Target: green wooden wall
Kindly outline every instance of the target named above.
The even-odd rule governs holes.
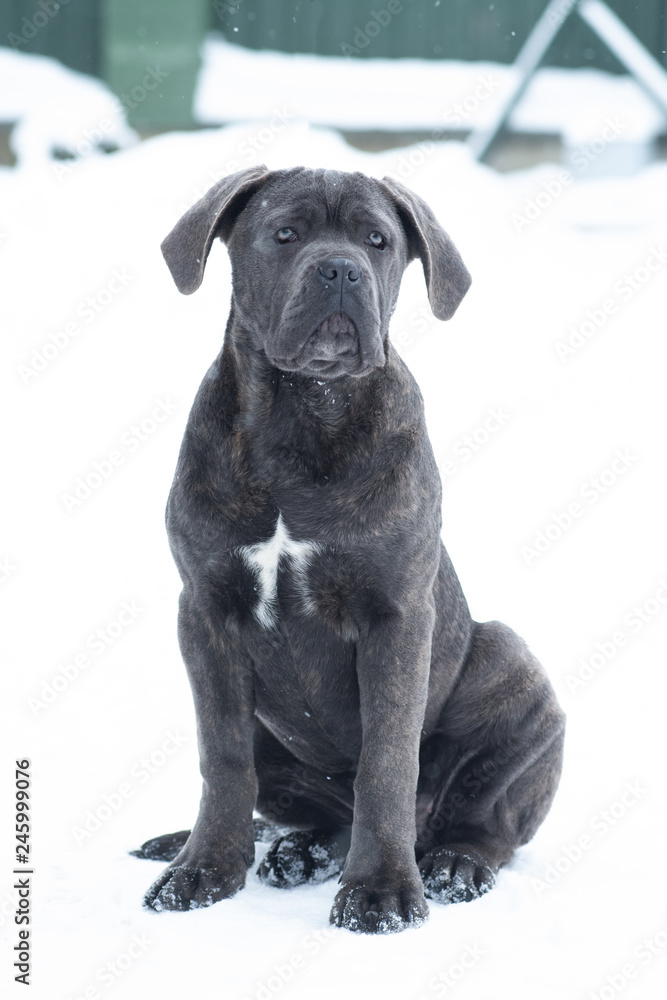
[[[191,114],[192,99],[200,64],[199,50],[209,27],[209,5],[201,0],[101,0],[104,12],[101,66],[101,75],[122,99],[131,123],[143,130],[173,126],[186,127],[194,124]]]
[[[392,0],[213,0],[211,7],[211,26],[220,30],[230,39],[250,48],[274,48],[289,52],[314,52],[326,55],[348,54],[352,57],[407,57],[488,60],[506,63],[513,61],[530,29],[547,5],[545,0],[398,0],[400,12],[392,13]],[[548,55],[546,64],[572,67],[591,66],[617,71],[622,68],[595,35],[575,14],[567,20]],[[607,0],[608,4],[625,22],[650,51],[667,67],[667,0]],[[365,26],[379,20],[388,22],[374,37],[368,37]]]
[[[353,0],[0,0],[0,44],[24,52],[54,56],[70,67],[102,77],[123,98],[132,122],[140,128],[188,127],[193,124],[190,110],[199,64],[200,45],[209,30],[221,30],[229,40],[254,49],[270,48],[290,52],[310,52],[354,58],[387,57],[438,58],[511,62],[548,0]],[[547,55],[546,64],[572,67],[591,66],[617,72],[623,68],[585,24],[575,14],[568,19]],[[667,0],[606,0],[655,57],[667,67]]]
[[[71,68],[94,75],[101,75],[101,39],[102,35],[101,0],[46,0],[40,5],[39,0],[0,0],[0,45],[31,54],[54,56]]]

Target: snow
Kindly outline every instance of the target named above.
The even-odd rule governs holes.
[[[18,122],[11,135],[11,147],[21,165],[30,165],[51,158],[54,150],[77,161],[90,155],[105,153],[109,149],[125,148],[139,141],[137,133],[128,126],[122,104],[101,81],[63,66],[52,58],[23,54],[7,48],[0,48],[0,122]]]
[[[428,130],[455,132],[486,123],[514,77],[514,67],[495,63],[405,59],[362,59],[248,50],[228,42],[222,35],[211,33],[205,40],[194,108],[198,120],[206,124],[219,124],[287,114],[317,124],[347,129]],[[638,141],[653,138],[664,126],[664,116],[629,75],[618,76],[592,69],[571,70],[540,68],[510,120],[512,129],[522,132],[563,134],[574,145],[592,138],[608,118],[620,121],[626,138]]]
[[[0,375],[3,440],[3,531],[0,540],[5,756],[0,794],[11,801],[14,759],[31,758],[34,829],[33,1000],[195,996],[199,1000],[378,996],[385,1000],[510,997],[515,1000],[624,997],[651,1000],[662,995],[667,946],[663,853],[667,832],[664,784],[664,661],[667,582],[664,518],[664,324],[667,265],[667,165],[656,163],[630,177],[599,179],[556,163],[504,176],[478,164],[454,141],[370,155],[352,149],[333,133],[295,117],[266,133],[267,121],[158,137],[117,154],[62,165],[43,161],[0,171],[0,258],[6,289],[1,302],[6,362]],[[473,274],[473,286],[453,320],[443,325],[431,317],[419,264],[408,268],[391,333],[423,390],[430,433],[444,479],[444,537],[476,619],[500,618],[522,634],[547,667],[568,715],[565,771],[554,806],[534,840],[500,874],[496,888],[475,903],[432,907],[429,922],[418,930],[375,938],[329,928],[335,882],[284,890],[260,884],[251,871],[246,888],[232,900],[186,914],[145,912],[140,899],[162,866],[127,854],[148,837],[189,827],[196,816],[199,786],[194,714],[176,639],[177,578],[161,519],[190,402],[221,340],[230,292],[230,270],[223,246],[214,246],[202,288],[192,298],[178,295],[161,257],[159,243],[180,215],[222,172],[261,160],[273,167],[300,164],[396,174],[434,206]],[[16,935],[10,810],[6,810],[0,854],[0,931],[4,936],[2,979],[8,997],[23,996],[10,971]]]

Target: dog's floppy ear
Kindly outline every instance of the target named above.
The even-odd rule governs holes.
[[[218,234],[227,239],[234,221],[252,194],[262,186],[270,173],[264,165],[257,165],[229,175],[218,182],[184,214],[161,244],[162,252],[179,292],[190,294],[197,290],[202,282],[205,266],[213,240]]]
[[[420,197],[393,178],[385,176],[379,183],[392,200],[401,219],[408,239],[410,260],[418,256],[422,261],[431,309],[438,319],[447,320],[452,317],[471,284],[471,277],[458,251],[449,236],[438,222],[429,206]]]

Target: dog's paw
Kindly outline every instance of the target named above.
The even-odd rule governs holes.
[[[272,844],[280,836],[290,833],[290,827],[281,826],[274,822],[263,818],[253,818],[254,841],[259,843]]]
[[[140,848],[130,851],[130,855],[143,859],[157,860],[170,862],[175,859],[185,845],[190,835],[190,829],[156,837],[143,843]]]
[[[295,831],[276,839],[257,869],[258,876],[267,883],[276,887],[288,888],[307,883],[321,883],[339,874],[343,868],[348,845],[342,845],[339,838],[332,831],[312,831]]]
[[[142,859],[156,860],[170,862],[174,860],[187,843],[191,830],[184,830],[170,834],[162,835],[151,839],[145,842],[138,848],[128,852],[132,856]],[[270,821],[254,817],[253,822],[254,838],[255,842],[272,843],[280,833],[288,833],[288,828],[281,827]]]
[[[494,886],[496,877],[494,869],[476,852],[468,852],[451,847],[443,846],[427,853],[420,861],[419,867],[427,897],[441,903],[469,902],[482,896]]]
[[[211,905],[223,899],[230,898],[244,886],[248,862],[239,852],[230,852],[230,857],[222,864],[209,865],[205,864],[197,865],[177,860],[164,870],[145,895],[143,902],[145,907],[156,911],[171,910],[183,911]]]
[[[329,921],[337,926],[364,933],[391,933],[422,925],[428,917],[428,909],[421,884],[408,879],[402,882],[378,884],[375,880],[362,881],[356,879],[344,884],[336,896]]]

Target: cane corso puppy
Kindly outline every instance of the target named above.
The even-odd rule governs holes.
[[[180,219],[161,247],[178,289],[187,295],[199,288],[213,238],[220,237],[231,255],[234,292],[222,350],[204,378],[190,414],[166,513],[170,544],[183,582],[178,634],[196,708],[203,791],[194,829],[154,839],[136,853],[172,861],[145,897],[151,909],[187,910],[231,897],[244,885],[256,838],[269,827],[275,836],[257,874],[272,886],[289,886],[341,876],[330,919],[339,926],[366,932],[391,932],[425,921],[426,897],[444,903],[473,900],[489,890],[500,867],[531,838],[549,809],[560,776],[564,719],[544,671],[519,637],[499,622],[474,623],[441,538],[441,484],[425,426],[422,395],[388,338],[388,329],[406,264],[420,257],[433,313],[442,321],[451,318],[470,285],[470,276],[449,236],[422,199],[394,180],[323,169],[250,167],[220,181]]]

